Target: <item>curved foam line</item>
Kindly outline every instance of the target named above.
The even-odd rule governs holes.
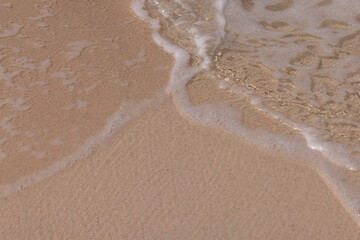
[[[76,153],[70,156],[66,157],[45,169],[23,177],[16,182],[11,184],[6,184],[0,185],[0,198],[7,196],[10,194],[17,192],[27,187],[40,182],[43,180],[52,176],[66,168],[72,165],[79,160],[89,156],[98,146],[106,141],[114,135],[122,127],[131,120],[139,116],[142,112],[150,107],[155,106],[164,100],[166,96],[164,93],[160,92],[153,98],[142,100],[141,102],[137,103],[128,102],[121,105],[119,110],[109,118],[102,131],[97,135],[87,140],[79,149]]]
[[[236,112],[226,104],[211,104],[199,106],[193,106],[191,102],[187,91],[186,86],[191,77],[203,70],[201,67],[190,67],[188,63],[189,59],[189,55],[185,50],[174,45],[159,35],[160,26],[158,20],[150,18],[144,7],[145,0],[134,0],[132,8],[139,17],[150,24],[153,30],[153,38],[156,43],[164,48],[165,50],[173,55],[175,59],[175,63],[168,86],[166,87],[167,93],[173,96],[173,100],[177,107],[180,113],[189,119],[204,125],[222,129],[230,132],[253,143],[271,151],[281,151],[296,159],[309,159],[308,164],[319,171],[320,175],[331,189],[338,197],[360,226],[360,216],[358,212],[360,208],[360,192],[356,193],[350,190],[355,187],[341,180],[341,176],[345,175],[345,171],[342,167],[329,162],[320,151],[310,148],[305,141],[301,142],[292,138],[270,133],[263,130],[255,130],[247,128],[236,119],[241,117],[241,112]],[[222,26],[227,25],[224,22]]]

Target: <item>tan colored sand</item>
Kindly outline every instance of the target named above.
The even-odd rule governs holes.
[[[171,102],[167,101],[164,105],[149,111],[131,123],[107,146],[103,148],[91,158],[81,161],[74,166],[47,180],[8,197],[0,200],[0,227],[3,239],[181,239],[356,239],[360,237],[360,232],[356,225],[325,185],[313,171],[281,156],[263,151],[245,141],[219,131],[190,124],[179,116]]]
[[[63,158],[74,153],[84,144],[86,139],[99,133],[109,117],[119,110],[121,103],[149,98],[166,85],[171,65],[171,57],[152,42],[151,31],[145,24],[129,11],[131,1],[118,2],[113,0],[97,1],[43,1],[32,0],[23,2],[11,1],[11,8],[1,7],[0,24],[4,24],[5,29],[15,28],[9,21],[22,26],[17,34],[7,37],[2,37],[0,28],[0,55],[5,56],[0,63],[0,78],[3,78],[2,71],[9,75],[22,71],[7,81],[0,81],[0,105],[5,102],[0,111],[0,184],[13,183],[23,176],[42,170]],[[22,86],[28,90],[20,90],[11,84]],[[156,51],[157,55],[148,55],[147,51]],[[3,159],[1,157],[2,151],[8,156]],[[158,70],[158,66],[169,67]],[[14,52],[10,47],[19,49]],[[43,64],[49,62],[48,68]],[[2,144],[2,138],[7,140]]]
[[[195,239],[359,239],[360,232],[355,223],[316,173],[281,154],[267,152],[243,140],[221,131],[200,126],[189,122],[180,116],[168,98],[163,104],[150,109],[128,124],[107,144],[98,149],[91,157],[82,160],[52,177],[0,200],[0,239]],[[151,31],[146,24],[136,19],[129,9],[130,1],[108,1],[101,1],[102,6],[108,9],[102,13],[114,20],[108,25],[101,24],[102,15],[93,9],[87,1],[59,1],[53,7],[58,9],[57,19],[79,24],[77,34],[91,38],[95,42],[104,31],[115,36],[126,53],[112,51],[113,56],[108,58],[100,52],[85,59],[98,59],[99,66],[107,71],[118,69],[119,75],[134,82],[134,86],[120,92],[112,85],[101,88],[106,97],[93,108],[104,114],[114,111],[115,101],[139,100],[153,96],[157,90],[164,86],[169,77],[169,70],[154,71],[158,66],[172,64],[169,55],[160,50],[151,39]],[[1,178],[4,182],[16,179],[25,172],[46,167],[49,163],[39,162],[22,165],[20,158],[1,166]],[[215,99],[205,99],[214,88],[206,84],[196,83],[189,89],[196,104],[222,100],[231,100],[233,96],[225,96],[218,93],[212,95]],[[138,56],[139,45],[146,48],[148,62],[143,62],[141,68],[132,68],[123,66],[126,61]],[[248,125],[259,127],[264,125],[264,121],[253,122],[260,116],[248,110]],[[27,1],[19,10],[19,16],[28,14],[35,1]],[[94,15],[91,21],[78,14],[91,10]],[[124,28],[118,23],[128,18],[130,23]],[[274,123],[269,129],[282,128]],[[30,54],[35,53],[28,47],[23,47]],[[104,82],[112,76],[104,74]],[[98,119],[95,125],[99,124],[105,119]],[[67,40],[63,35],[58,41]],[[13,172],[20,167],[23,171]],[[95,32],[91,26],[98,26]],[[77,117],[83,120],[84,114]],[[95,97],[94,102],[101,100]]]

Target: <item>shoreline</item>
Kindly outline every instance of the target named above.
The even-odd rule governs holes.
[[[4,51],[0,65],[0,77],[7,81],[1,81],[1,119],[0,156],[4,150],[5,158],[0,160],[0,195],[5,195],[39,181],[63,169],[92,152],[95,146],[109,138],[122,124],[135,116],[148,105],[152,105],[161,100],[162,89],[166,86],[169,73],[171,57],[168,53],[162,52],[156,57],[148,57],[146,51],[160,51],[160,47],[153,45],[151,37],[151,30],[142,26],[143,22],[135,17],[129,10],[131,1],[124,2],[125,9],[108,0],[101,3],[88,4],[71,1],[59,3],[55,2],[38,4],[36,0],[23,5],[11,2],[11,8],[6,7],[0,21],[5,22],[5,18],[10,19],[15,15],[13,21],[23,26],[14,36],[0,37],[0,50]],[[38,12],[47,12],[44,17],[33,19]],[[131,39],[142,38],[141,48]],[[36,41],[39,45],[33,46],[28,44]],[[156,69],[164,66],[168,68]]]
[[[160,14],[144,0],[136,0],[132,6],[134,12],[142,19],[150,24],[153,31],[153,37],[155,42],[173,55],[175,59],[175,64],[171,74],[170,81],[166,88],[167,92],[173,97],[174,102],[182,116],[200,124],[206,126],[221,128],[262,147],[271,151],[282,151],[294,159],[300,159],[316,170],[355,220],[360,225],[359,211],[360,207],[360,192],[356,190],[359,186],[359,176],[354,170],[353,165],[348,165],[347,158],[336,152],[329,150],[325,145],[317,144],[313,136],[309,135],[301,124],[295,124],[290,120],[285,120],[281,114],[274,113],[260,104],[260,100],[239,89],[242,94],[238,95],[224,91],[227,87],[223,79],[212,74],[206,74],[209,69],[209,57],[206,52],[207,48],[214,48],[213,43],[208,44],[206,35],[195,41],[196,48],[186,41],[176,40],[178,32],[170,24],[166,29],[167,14]],[[204,82],[204,88],[216,81],[219,87],[211,89],[211,94],[202,90],[201,83],[199,90],[191,97],[188,90],[189,85],[194,84],[196,89],[197,82]],[[253,118],[254,122],[259,122],[258,127],[253,128],[246,124],[246,114],[242,110],[247,107],[260,120]],[[216,6],[216,11],[208,10],[210,12],[207,22],[219,17],[224,6]],[[255,72],[245,77],[263,80],[263,71],[252,70]],[[194,106],[192,100],[198,101],[202,99],[203,103]],[[220,25],[224,28],[224,19],[220,17]],[[215,36],[212,40],[219,42],[219,36]],[[200,30],[196,28],[189,28],[190,32]],[[176,18],[169,21],[178,24]],[[199,5],[205,7],[204,2]],[[235,65],[229,61],[230,66]],[[253,72],[249,69],[245,71]],[[193,36],[197,37],[198,33]],[[233,59],[231,55],[229,59]],[[234,93],[238,91],[234,89]]]
[[[200,238],[251,239],[339,239],[356,239],[360,234],[358,227],[337,199],[323,182],[314,170],[298,163],[279,153],[271,153],[231,134],[218,130],[190,123],[178,114],[173,103],[169,99],[159,106],[149,109],[138,118],[131,122],[106,145],[104,145],[92,156],[76,163],[71,167],[46,180],[0,200],[1,224],[5,239],[17,239],[29,233],[39,239],[45,239],[55,233],[58,238],[97,239],[111,238],[134,239],[196,239]]]
[[[360,230],[356,224],[316,171],[280,151],[271,152],[231,133],[193,122],[178,111],[173,97],[163,97],[127,123],[105,143],[97,147],[91,155],[37,183],[0,199],[0,231],[6,239],[19,239],[30,236],[37,239],[47,239],[55,234],[57,239],[71,238],[82,239],[136,239],[197,239],[201,238],[246,239],[266,238],[275,239],[336,239],[340,236],[344,239],[354,239],[360,236]],[[133,69],[131,74],[143,89],[129,91],[124,99],[137,102],[155,96],[166,85],[170,78],[169,64],[174,62],[169,55],[153,42],[150,27],[135,17],[130,8],[131,1],[120,3],[106,1],[108,5],[114,4],[144,31],[140,36],[140,30],[132,30],[133,44],[127,45],[129,56],[119,56],[118,61],[127,64],[141,63],[141,67]],[[231,96],[210,94],[212,85],[198,83],[186,86],[192,104],[199,105],[222,100],[231,100]],[[289,134],[297,135],[263,116],[248,108],[246,123],[255,128],[263,127]],[[136,46],[147,45],[146,55],[147,61],[143,61]],[[142,72],[153,73],[146,76],[149,81],[143,87],[144,77]],[[110,106],[119,103],[110,98],[106,103]],[[103,63],[106,67],[113,60],[104,58]],[[116,20],[115,13],[107,13]],[[115,89],[110,94],[116,95]],[[121,74],[127,73],[125,68]],[[150,91],[149,85],[154,86]]]

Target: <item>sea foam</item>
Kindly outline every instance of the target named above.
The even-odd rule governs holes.
[[[289,103],[278,101],[272,102],[261,94],[274,93],[282,97],[285,87],[289,87],[287,100],[300,99],[314,108],[322,109],[328,107],[321,101],[342,101],[351,87],[338,94],[318,93],[313,88],[314,82],[326,79],[335,83],[348,81],[349,74],[356,75],[358,59],[355,52],[343,48],[344,42],[355,38],[359,24],[356,19],[356,10],[359,6],[358,1],[351,1],[350,5],[341,1],[333,1],[333,6],[324,6],[308,1],[285,5],[274,2],[244,6],[240,4],[252,4],[252,1],[186,1],[136,0],[132,7],[139,17],[151,24],[154,40],[167,51],[173,54],[176,61],[167,90],[168,94],[172,95],[178,109],[186,117],[202,124],[227,130],[266,149],[285,152],[296,159],[308,159],[307,163],[318,170],[320,174],[345,205],[359,223],[360,193],[358,186],[348,179],[358,179],[356,174],[349,175],[348,171],[358,170],[360,161],[351,154],[356,152],[358,146],[351,146],[345,141],[337,141],[335,133],[328,133],[326,127],[341,122],[350,122],[355,126],[359,124],[348,115],[349,119],[338,118],[328,122],[322,114],[304,122],[302,109],[294,109],[300,113],[295,117],[286,116],[288,109],[275,108]],[[301,141],[292,137],[272,133],[259,129],[250,129],[241,123],[242,112],[223,103],[195,106],[191,103],[186,85],[195,75],[205,71],[220,78],[221,87],[237,94],[248,97],[257,109],[266,113],[302,134],[306,141]],[[269,75],[269,79],[259,79],[259,82],[268,81],[263,87],[259,84],[251,81],[243,70],[254,71],[254,66],[264,72],[262,76]],[[184,43],[168,35],[165,25],[182,33],[185,39],[192,38],[194,49],[189,41]],[[221,61],[224,56],[229,57],[229,61]],[[274,89],[265,89],[269,83]],[[347,105],[338,105],[341,111]],[[247,77],[241,82],[241,74]],[[331,57],[335,57],[335,62],[331,62]],[[330,134],[335,138],[329,141]],[[297,106],[289,104],[292,109]]]

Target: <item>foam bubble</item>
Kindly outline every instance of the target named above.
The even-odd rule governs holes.
[[[11,27],[6,27],[2,25],[0,25],[0,38],[10,37],[14,36],[19,33],[21,29],[23,26],[21,24],[13,23],[9,26]]]
[[[142,63],[147,61],[147,60],[145,56],[146,52],[144,49],[142,50],[138,53],[137,58],[129,60],[125,60],[127,61],[125,62],[127,66],[133,66],[137,64]]]
[[[12,8],[12,4],[10,3],[0,3],[0,7],[3,7]]]
[[[50,12],[49,11],[47,8],[43,8],[45,9],[40,9],[39,12],[40,14],[37,16],[33,17],[29,17],[30,20],[34,21],[41,20],[48,17],[53,17],[54,15]]]
[[[64,52],[63,53],[69,60],[73,59],[79,56],[85,48],[95,44],[89,41],[83,40],[78,40],[80,41],[75,41],[66,45],[71,48],[72,48],[72,51]]]

